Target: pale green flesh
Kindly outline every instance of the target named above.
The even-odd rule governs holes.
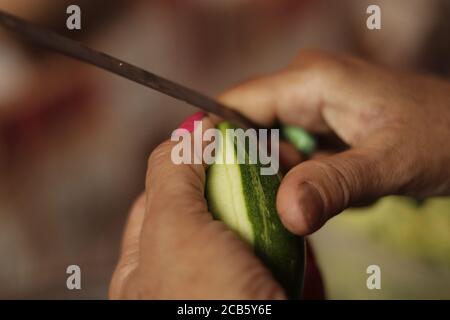
[[[270,269],[286,290],[289,297],[294,298],[298,297],[304,270],[304,245],[303,240],[290,234],[282,225],[275,207],[276,194],[280,181],[280,175],[264,176],[260,174],[260,165],[244,164],[216,164],[211,165],[207,173],[206,196],[210,210],[216,218],[222,221],[253,246],[256,253]],[[226,148],[225,142],[224,153],[220,147],[215,159],[224,159],[228,154],[228,159],[237,159],[236,150],[233,143],[231,148]],[[225,131],[232,126],[227,123],[222,123],[218,127],[226,138]]]
[[[239,165],[235,164],[225,165],[227,164],[214,164],[208,171],[208,180],[221,182],[216,184],[214,188],[209,188],[208,198],[215,200],[210,202],[210,208],[216,218],[220,219],[243,238],[249,242],[254,244],[254,234],[245,203],[241,174]],[[225,157],[225,153],[219,152],[216,157]],[[226,150],[225,152],[233,153],[234,156],[234,150]]]

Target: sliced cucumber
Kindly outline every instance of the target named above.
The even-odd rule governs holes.
[[[253,247],[255,252],[272,272],[274,276],[285,289],[289,298],[299,298],[303,282],[304,264],[304,242],[302,238],[295,236],[286,230],[280,221],[276,208],[276,195],[281,179],[281,175],[260,175],[261,164],[251,164],[247,161],[243,164],[238,164],[237,155],[236,140],[229,144],[232,148],[226,148],[226,141],[231,139],[226,130],[236,128],[227,122],[223,122],[217,125],[223,136],[222,147],[217,149],[216,158],[216,163],[210,166],[207,172],[206,196],[210,210],[215,217],[226,224]],[[228,159],[236,159],[234,164],[224,164],[228,153]],[[248,153],[245,158],[248,160]]]

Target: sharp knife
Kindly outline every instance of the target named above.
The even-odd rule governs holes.
[[[163,93],[172,97],[186,102],[205,111],[210,112],[245,128],[259,128],[259,126],[240,113],[207,96],[189,88],[169,80],[113,57],[107,54],[89,48],[81,43],[60,35],[0,10],[0,25],[20,35],[26,39],[36,44],[64,55],[98,67]]]

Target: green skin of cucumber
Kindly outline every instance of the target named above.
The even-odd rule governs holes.
[[[244,240],[254,248],[256,254],[271,271],[274,277],[286,291],[288,298],[293,299],[299,298],[302,292],[305,261],[305,247],[303,238],[295,236],[285,229],[281,222],[276,209],[276,195],[281,179],[280,174],[274,175],[260,175],[260,164],[249,164],[247,160],[245,164],[214,164],[209,167],[206,178],[206,198],[208,202],[209,209],[216,219],[223,221]],[[226,152],[232,152],[236,160],[237,149],[236,142],[232,143],[233,148],[226,149],[225,140],[229,138],[225,130],[237,128],[227,122],[222,122],[216,127],[222,132],[224,151],[216,151],[216,159],[225,159]],[[248,160],[248,153],[245,159]]]

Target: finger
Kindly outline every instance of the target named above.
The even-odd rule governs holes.
[[[300,163],[305,159],[302,155],[293,145],[289,143],[284,141],[280,141],[279,145],[279,149],[280,165],[282,172],[284,173],[288,171],[293,167]]]
[[[279,83],[275,74],[270,76],[260,77],[243,82],[222,94],[218,99],[228,106],[241,112],[248,117],[261,125],[269,127],[275,123],[277,117],[276,112],[276,95],[273,91],[276,85],[277,87]]]
[[[132,261],[137,261],[139,253],[139,240],[145,213],[145,207],[146,203],[145,194],[143,193],[137,198],[132,207],[126,224],[122,241],[121,249],[121,253],[120,257],[119,264],[123,261],[128,264]]]
[[[195,144],[199,143],[204,146],[210,142],[202,140],[204,131],[213,127],[211,120],[206,116],[201,122],[201,127],[197,127],[193,132],[183,136],[191,147],[192,157],[192,163],[195,157],[200,163],[182,164],[175,164],[173,157],[174,148],[182,141],[167,141],[157,147],[152,153],[149,159],[146,180],[146,215],[143,227],[149,226],[148,230],[154,231],[156,237],[159,228],[164,231],[166,237],[170,232],[179,233],[173,237],[179,239],[193,230],[200,227],[205,221],[209,221],[213,218],[208,213],[207,203],[204,197],[205,175],[206,166],[202,159],[202,150],[195,150]]]
[[[390,167],[388,156],[372,149],[364,149],[354,149],[328,157],[319,158],[301,163],[290,171],[283,180],[279,189],[277,197],[277,208],[284,225],[292,232],[299,235],[309,234],[317,230],[329,219],[351,205],[377,198],[383,195],[395,192],[396,184],[395,174]]]
[[[277,121],[302,127],[311,132],[324,134],[330,132],[330,125],[322,114],[325,106],[333,109],[340,108],[339,104],[348,100],[341,97],[354,91],[354,84],[351,77],[348,77],[348,62],[328,54],[312,50],[307,50],[302,52],[290,67],[273,74],[253,79],[243,83],[229,90],[220,96],[220,100],[231,107],[236,109],[260,124],[266,126],[272,125]],[[328,115],[333,113],[329,111]]]
[[[220,100],[225,104],[241,112],[256,122],[264,126],[273,126],[276,121],[280,121],[285,124],[300,126],[314,133],[328,133],[330,130],[327,124],[322,117],[320,108],[322,101],[320,84],[318,80],[310,76],[310,74],[301,70],[291,70],[279,72],[268,76],[255,79],[240,85],[226,92],[220,96]]]
[[[139,263],[139,258],[140,238],[145,211],[145,194],[141,194],[132,206],[125,228],[118,262],[112,278],[109,294],[111,298],[119,298],[120,292],[122,292],[121,288],[126,281],[127,277],[136,269]]]
[[[223,121],[224,121],[224,119],[212,113],[210,113],[209,112],[208,117],[213,125],[216,126]]]

